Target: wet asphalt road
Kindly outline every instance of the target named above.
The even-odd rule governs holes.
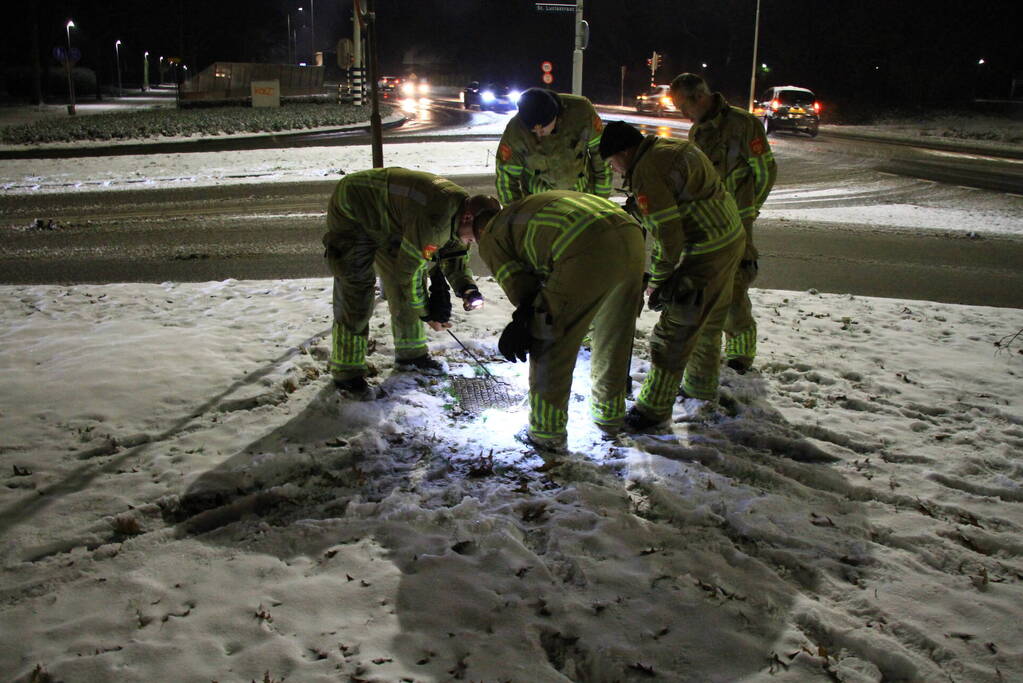
[[[0,282],[10,284],[193,281],[328,277],[320,246],[326,201],[336,180],[312,182],[0,197]],[[804,290],[1018,308],[1023,308],[1023,238],[1008,236],[970,238],[962,232],[876,230],[864,226],[761,219],[757,223],[757,242],[761,257],[761,275],[755,286],[774,289]],[[822,163],[821,158],[857,158],[852,166],[870,165],[869,171],[926,178],[924,173],[892,171],[892,167],[916,155],[932,164],[949,155],[911,148],[894,154],[870,142],[822,136],[816,140],[775,137],[772,143],[785,169],[775,190],[821,180],[829,172],[837,179],[850,172],[840,163]],[[998,175],[1002,163],[1018,171],[1019,162],[963,155],[941,169],[958,180],[954,166],[983,169],[979,175]],[[493,192],[492,174],[457,178],[471,192]],[[418,141],[422,126],[388,132],[388,144]],[[973,202],[991,201],[991,194],[974,191],[954,201]],[[339,144],[366,144],[360,133],[337,138]],[[53,223],[54,229],[26,229],[37,217]],[[465,116],[461,112],[435,117],[436,126]],[[680,136],[687,126],[673,120],[671,131]],[[486,273],[481,263],[474,263],[478,273]],[[927,192],[945,192],[941,184]]]

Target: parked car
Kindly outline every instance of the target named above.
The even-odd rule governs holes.
[[[788,85],[768,88],[755,103],[753,113],[762,119],[765,131],[769,134],[777,130],[787,130],[803,132],[814,138],[818,132],[820,119],[821,105],[811,90],[796,86]]]
[[[521,93],[518,89],[506,84],[501,84],[493,82],[485,82],[481,85],[480,81],[473,81],[462,91],[462,101],[464,109],[471,109],[474,105],[482,111],[488,110],[495,111],[509,111],[516,110],[518,101]]]
[[[648,92],[637,96],[635,105],[637,112],[643,113],[646,112],[652,113],[656,116],[661,116],[678,112],[670,96],[670,85],[654,85]]]
[[[401,94],[401,87],[403,80],[401,77],[393,76],[381,76],[377,82],[377,88],[380,98],[384,100],[395,100],[399,98]]]

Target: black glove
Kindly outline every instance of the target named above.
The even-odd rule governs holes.
[[[450,321],[452,308],[449,288],[443,274],[438,267],[430,272],[429,296],[427,303],[427,315],[420,318],[425,322],[432,322],[445,323]]]
[[[463,301],[463,310],[470,311],[483,307],[484,297],[476,286],[472,285],[467,285],[458,290],[458,295]]]
[[[642,215],[639,210],[637,202],[634,196],[630,194],[627,198],[623,208],[625,212],[638,221],[642,221]]]
[[[758,274],[758,260],[754,259],[740,260],[739,269],[745,272],[748,283],[752,283],[756,278]]]
[[[661,312],[667,307],[670,302],[671,297],[670,286],[670,280],[653,289],[648,298],[647,304],[650,309],[657,312]]]
[[[509,362],[526,361],[533,340],[530,329],[534,312],[533,305],[519,305],[513,313],[512,320],[504,329],[498,343],[498,349]]]
[[[680,276],[677,271],[652,292],[648,300],[648,305],[651,310],[662,311],[670,305],[675,304],[688,308],[702,308],[703,302],[703,291],[706,286],[705,281],[689,276]]]

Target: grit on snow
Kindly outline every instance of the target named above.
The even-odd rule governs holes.
[[[664,432],[602,441],[588,418],[588,356],[580,353],[571,404],[569,454],[546,462],[512,438],[528,419],[523,405],[473,415],[459,409],[450,380],[395,371],[385,303],[373,315],[369,358],[381,396],[361,403],[336,394],[324,370],[329,349],[330,280],[54,286],[0,286],[0,578],[0,671],[15,681],[628,681],[1007,681],[1023,679],[1023,344],[1023,311],[803,292],[752,290],[761,334],[757,371],[740,376],[725,368],[719,404],[681,401]],[[73,163],[0,161],[5,193],[107,188],[320,178],[371,165],[365,147],[80,159]],[[847,185],[779,185],[764,212],[820,211],[812,220],[837,220],[865,190],[890,208],[861,212],[853,222],[906,227],[918,210],[934,211],[921,224],[959,219],[958,229],[1019,232],[1019,206],[983,192],[968,211],[903,179],[858,176]],[[503,362],[495,343],[512,310],[492,280],[482,279],[486,308],[456,315],[454,333],[517,398],[526,393],[526,365]],[[494,142],[391,145],[386,163],[450,174],[487,172]],[[430,333],[431,349],[456,377],[482,374],[451,335]],[[649,369],[647,335],[657,316],[648,310],[639,321],[632,372],[636,389]]]

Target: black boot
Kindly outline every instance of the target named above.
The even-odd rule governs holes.
[[[726,365],[740,375],[744,374],[750,370],[752,366],[752,360],[741,357],[735,357],[727,360]]]
[[[416,371],[431,375],[441,375],[446,374],[443,366],[440,362],[426,354],[417,358],[407,359],[400,359],[396,360],[396,368],[402,371]]]
[[[629,430],[638,432],[647,431],[664,424],[668,421],[668,418],[656,418],[650,417],[643,413],[634,406],[628,412],[624,419],[625,425]]]
[[[372,388],[363,375],[345,379],[333,379],[334,385],[338,391],[348,395],[357,400],[370,400],[373,396]]]

